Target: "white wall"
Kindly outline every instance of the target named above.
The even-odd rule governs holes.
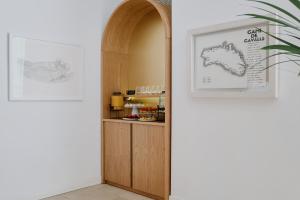
[[[99,0],[25,0],[0,0],[0,200],[34,200],[78,188],[100,183],[100,91],[99,80],[100,74],[100,44],[104,18],[109,14],[106,9],[111,7],[109,1]],[[82,45],[85,50],[85,96],[83,102],[8,102],[7,36],[8,32],[33,38]]]
[[[177,200],[291,200],[300,199],[300,133],[299,129],[300,115],[300,80],[295,73],[288,72],[293,69],[292,63],[281,65],[280,74],[280,96],[278,100],[272,100],[198,99],[191,98],[188,91],[188,68],[186,64],[186,34],[189,29],[240,19],[236,15],[250,11],[245,0],[228,0],[224,1],[210,0],[173,0],[173,133],[172,156],[172,193]],[[271,1],[282,5],[287,8],[288,2],[284,0]]]
[[[43,197],[98,183],[100,178],[99,98],[99,51],[102,28],[102,20],[106,21],[113,8],[120,0],[88,0],[84,1],[76,0],[9,0],[0,0],[0,200],[33,200]],[[239,5],[245,1],[239,0],[215,1],[201,0],[173,0],[173,113],[172,194],[180,200],[289,200],[300,199],[300,159],[299,155],[300,145],[300,135],[298,129],[300,101],[300,79],[288,71],[294,68],[290,65],[282,65],[280,72],[280,98],[276,100],[248,100],[194,99],[189,96],[188,89],[186,58],[186,33],[189,29],[237,19],[236,15],[249,11],[248,7]],[[82,45],[86,51],[85,98],[83,102],[7,102],[7,36],[8,32],[41,39]],[[283,5],[288,4],[283,0],[277,0]]]

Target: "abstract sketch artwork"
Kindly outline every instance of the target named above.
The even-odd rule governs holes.
[[[24,38],[10,35],[9,56],[10,78],[10,92],[9,94],[10,100],[81,100],[82,96],[83,84],[82,80],[83,74],[83,49],[80,47],[72,45],[68,45]]]
[[[50,83],[60,82],[64,82],[69,80],[72,76],[71,68],[68,65],[68,64],[61,60],[58,60],[50,62],[33,62],[26,60],[24,60],[20,59],[20,64],[24,66],[24,74],[26,78],[38,81]]]

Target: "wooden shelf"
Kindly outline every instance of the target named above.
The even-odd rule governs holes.
[[[152,95],[125,95],[124,97],[128,98],[132,97],[133,98],[154,98],[165,97],[165,94],[154,94]]]
[[[106,122],[112,122],[119,123],[134,124],[146,125],[159,126],[165,126],[165,123],[163,122],[150,122],[134,121],[130,121],[119,119],[104,119],[101,121]]]

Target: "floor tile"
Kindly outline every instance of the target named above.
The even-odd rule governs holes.
[[[152,200],[150,199],[136,194],[131,192],[114,187],[107,185],[96,185],[94,186],[93,186],[81,189],[66,193],[56,196],[44,199],[42,200]]]
[[[43,199],[44,200],[70,200],[68,198],[61,195],[57,195],[59,196],[55,196]]]

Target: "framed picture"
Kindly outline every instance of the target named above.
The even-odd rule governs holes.
[[[271,44],[275,44],[276,40],[265,33],[267,32],[277,35],[277,27],[271,24],[267,21],[252,19],[247,19],[228,23],[206,27],[189,31],[188,36],[188,63],[190,70],[190,82],[191,92],[194,97],[215,97],[252,98],[275,98],[278,96],[277,87],[278,82],[277,77],[278,72],[276,65],[278,56],[270,56],[277,53],[273,51],[267,51],[260,49]]]
[[[9,35],[9,100],[14,101],[32,100],[35,101],[50,101],[55,100],[59,101],[70,100],[80,101],[83,97],[83,77],[84,53],[83,49],[79,46],[62,44],[58,43],[26,38],[13,35]]]

